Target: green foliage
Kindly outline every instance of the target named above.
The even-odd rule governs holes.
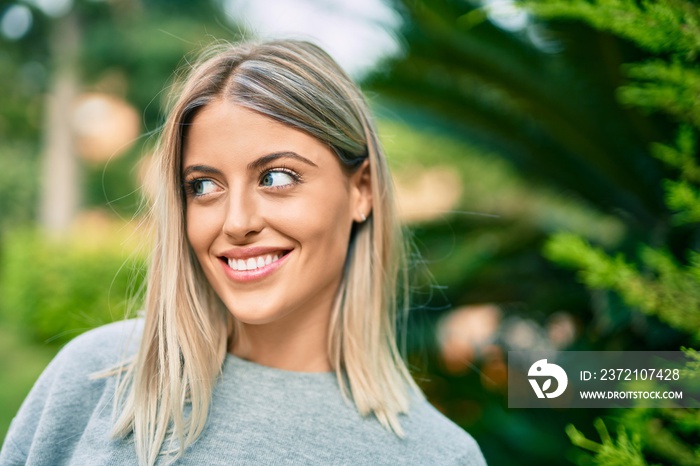
[[[11,143],[5,142],[0,144],[0,161],[2,165],[0,172],[0,233],[6,228],[12,226],[28,224],[33,219],[35,201],[37,196],[40,179],[36,154],[36,148],[33,144]]]
[[[680,58],[696,57],[689,52],[696,49],[690,45],[694,41],[680,40],[678,34],[686,38],[692,33],[700,44],[700,31],[697,27],[698,8],[687,2],[668,2],[662,6],[643,1],[641,6],[633,2],[571,2],[564,5],[554,1],[536,2],[535,10],[550,16],[578,17],[599,28],[606,29],[631,39],[653,51],[672,51],[673,59],[656,59],[630,68],[632,78],[654,81],[653,91],[649,93],[622,92],[628,103],[643,107],[661,109],[686,121],[680,128],[674,145],[654,144],[651,153],[679,173],[678,179],[665,180],[665,203],[673,211],[675,224],[692,226],[700,220],[700,167],[697,162],[697,130],[700,126],[700,120],[695,120],[694,114],[700,115],[700,106],[687,90],[691,85],[700,90],[700,74],[695,65],[682,62]],[[700,336],[700,259],[695,251],[687,251],[685,259],[689,264],[684,265],[664,248],[645,246],[639,248],[638,263],[631,262],[619,254],[612,257],[575,235],[563,233],[554,236],[545,247],[545,255],[553,261],[579,270],[580,279],[591,288],[613,290],[620,294],[627,304],[647,313],[656,315],[673,327]],[[632,33],[634,27],[649,27],[654,25],[668,34],[658,47],[651,47],[646,36]],[[675,18],[674,27],[684,24],[684,33],[667,31],[670,18]],[[619,17],[611,17],[614,11]]]
[[[42,91],[40,82],[36,82],[41,79],[41,68],[35,63],[25,63],[23,67],[15,57],[8,53],[4,49],[0,49],[0,82],[4,88],[11,88],[12,92],[7,91],[0,93],[0,140],[5,142],[9,140],[28,140],[35,136],[39,130],[41,106],[41,100],[38,95]]]
[[[604,212],[626,212],[619,218],[635,226],[635,236],[644,236],[658,220],[663,207],[661,203],[658,164],[640,161],[640,155],[648,152],[650,142],[658,137],[660,129],[638,124],[639,114],[623,107],[615,98],[614,91],[619,85],[619,66],[627,56],[637,56],[639,51],[621,40],[585,27],[573,25],[546,27],[534,23],[518,33],[507,32],[484,19],[484,10],[474,8],[476,3],[457,0],[395,0],[405,20],[405,53],[387,63],[387,69],[368,78],[365,83],[389,101],[407,103],[396,111],[403,119],[412,117],[416,126],[435,125],[453,135],[488,148],[489,152],[512,161],[519,171],[533,181],[542,182],[564,194],[573,193]]]
[[[388,120],[380,120],[378,125],[381,138],[394,174],[401,184],[405,182],[419,184],[420,177],[428,171],[442,169],[456,174],[461,179],[459,200],[454,204],[454,213],[478,216],[484,214],[519,223],[523,227],[549,232],[564,229],[575,231],[585,237],[607,245],[616,245],[625,233],[624,224],[616,217],[604,214],[581,199],[564,196],[554,190],[534,184],[520,175],[510,163],[479,148],[429,130],[413,127]],[[452,215],[451,211],[432,212],[432,218]],[[463,246],[474,246],[473,241],[465,241]],[[478,252],[471,250],[467,256],[472,256]]]
[[[522,313],[539,322],[558,309],[573,314],[579,322],[589,322],[592,313],[587,291],[538,253],[543,242],[552,233],[563,228],[607,249],[617,248],[628,255],[638,241],[654,241],[666,227],[671,217],[662,200],[661,163],[648,156],[652,140],[665,140],[673,131],[660,113],[653,122],[640,111],[620,104],[615,92],[622,82],[621,64],[641,54],[632,43],[578,24],[532,21],[518,33],[497,27],[483,1],[443,0],[393,0],[403,17],[403,54],[387,61],[386,67],[367,79],[364,86],[381,94],[380,107],[388,108],[382,116],[467,142],[463,144],[422,143],[401,132],[387,148],[395,147],[399,163],[417,162],[427,171],[444,162],[460,175],[463,187],[459,206],[439,218],[414,225],[413,236],[441,288],[432,288],[425,314],[435,315],[452,306],[485,302],[498,303],[506,315]],[[511,410],[499,420],[491,411],[479,421],[488,461],[498,464],[560,464],[565,449],[571,448],[562,428],[569,423],[589,424],[596,413],[582,412],[515,413]],[[645,327],[622,328],[613,317],[601,325],[587,325],[576,345],[581,349],[602,340],[617,347],[640,343],[659,328],[660,340],[676,339],[676,334],[652,318]],[[442,384],[457,387],[452,394],[444,390],[435,396],[443,406],[459,406],[473,389],[466,380],[456,378]],[[616,302],[600,312],[605,318],[624,304]],[[486,412],[492,407],[488,393],[479,407]],[[516,429],[519,420],[524,425],[538,423],[538,429]],[[404,167],[394,165],[399,182]],[[430,376],[439,381],[437,368]]]
[[[33,231],[15,230],[5,235],[0,266],[0,319],[27,331],[35,341],[63,343],[91,328],[120,319],[131,313],[143,278],[143,259],[113,245],[123,241],[123,233],[103,228],[88,227],[65,239],[50,239]]]
[[[700,50],[700,9],[692,2],[684,0],[670,0],[662,2],[646,0],[639,2],[620,0],[577,0],[564,2],[559,0],[533,0],[523,2],[538,14],[546,17],[575,19],[584,21],[597,29],[610,32],[633,42],[640,47],[662,57],[626,66],[627,74],[633,81],[619,88],[619,97],[622,103],[649,110],[659,110],[671,115],[679,120],[700,127],[700,108],[697,104],[697,97],[700,93],[700,69],[695,62]]]
[[[629,306],[655,316],[672,327],[683,330],[700,339],[700,288],[700,283],[697,279],[699,272],[697,254],[693,254],[696,262],[684,267],[667,251],[644,246],[640,248],[639,265],[631,262],[620,254],[611,257],[601,249],[593,246],[577,235],[568,233],[560,233],[553,236],[546,244],[544,250],[545,256],[554,262],[577,270],[581,281],[591,288],[612,290],[618,293]]]
[[[654,59],[640,64],[626,66],[627,74],[633,81],[619,89],[618,96],[623,103],[636,106],[648,110],[660,110],[673,116],[680,121],[690,123],[700,128],[700,106],[696,104],[697,97],[700,93],[700,70],[696,67],[689,68],[687,64],[678,59],[668,62]]]
[[[697,163],[696,159],[697,149],[696,135],[691,126],[686,125],[682,125],[679,130],[675,146],[657,143],[652,146],[654,156],[665,163],[679,170],[682,178],[696,183],[700,183],[700,167]]]
[[[601,439],[601,444],[587,438],[571,424],[567,425],[566,432],[573,444],[580,447],[596,453],[596,456],[594,464],[598,465],[617,466],[646,466],[647,464],[641,452],[641,443],[639,435],[628,436],[624,426],[619,426],[616,440],[612,439],[603,421],[599,418],[594,421],[594,425]]]
[[[527,3],[538,13],[550,17],[582,20],[597,28],[627,38],[656,57],[626,67],[630,82],[619,89],[618,96],[623,103],[647,110],[663,112],[682,124],[674,145],[653,144],[652,154],[677,172],[676,178],[664,180],[665,204],[673,213],[672,226],[682,227],[685,233],[697,234],[700,220],[700,167],[697,162],[697,134],[700,129],[700,108],[697,97],[700,93],[700,69],[696,63],[700,46],[700,9],[693,1],[673,0],[663,2],[612,0],[584,1],[541,0]],[[619,294],[630,307],[655,316],[673,328],[684,331],[700,341],[700,257],[692,243],[685,243],[683,253],[669,239],[673,229],[669,233],[651,245],[640,245],[635,261],[619,253],[611,255],[574,234],[560,233],[550,239],[544,249],[545,256],[558,264],[576,269],[580,278],[589,288],[611,290]],[[616,442],[611,439],[602,421],[597,420],[595,425],[602,439],[600,444],[590,441],[572,426],[566,428],[572,443],[594,453],[592,457],[581,458],[580,464],[623,465],[645,465],[650,457],[674,465],[700,465],[700,449],[694,446],[700,433],[700,416],[697,410],[635,410],[623,412]],[[685,376],[692,379],[700,374],[700,358],[695,350],[683,348],[690,359]],[[630,429],[635,433],[631,439],[626,432]],[[669,250],[675,246],[675,254]]]
[[[690,60],[695,59],[700,51],[700,12],[694,3],[686,0],[666,0],[662,1],[644,0],[639,1],[627,0],[536,0],[522,2],[540,16],[553,18],[581,20],[600,30],[607,31],[636,43],[643,48],[655,54],[670,54]]]
[[[687,348],[683,347],[681,348],[684,352],[688,360],[686,367],[683,371],[682,377],[687,378],[693,378],[700,377],[700,352],[692,348]],[[696,414],[700,417],[700,410]]]
[[[593,422],[601,440],[600,444],[588,438],[571,424],[567,426],[566,432],[573,444],[593,454],[592,458],[584,455],[580,459],[579,464],[584,465],[618,466],[645,466],[649,464],[658,464],[657,460],[663,460],[665,464],[671,464],[675,466],[697,466],[700,462],[700,448],[693,446],[692,438],[700,433],[700,410],[666,409],[645,409],[638,408],[625,410],[619,418],[609,420],[608,424],[617,424],[617,431],[615,439],[610,435],[605,423],[599,418]]]
[[[697,134],[690,125],[684,125],[680,127],[675,146],[660,144],[655,144],[652,150],[653,155],[680,172],[681,178],[677,180],[665,180],[666,203],[675,213],[673,219],[675,224],[679,225],[696,223],[700,222],[700,192],[697,187],[700,182],[700,167],[696,161],[697,146],[696,142]],[[700,123],[695,126],[700,127]]]
[[[682,181],[666,180],[665,185],[666,195],[668,206],[677,212],[675,217],[677,223],[693,223],[700,222],[700,191],[695,187],[686,181]]]

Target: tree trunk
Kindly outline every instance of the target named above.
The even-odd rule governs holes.
[[[67,231],[75,217],[79,208],[81,190],[79,161],[76,154],[72,124],[72,114],[74,103],[79,91],[78,67],[80,42],[80,26],[76,12],[74,10],[63,17],[54,20],[50,30],[50,38],[51,66],[48,92],[46,96],[44,125],[43,160],[39,214],[40,226],[50,233],[58,235]]]

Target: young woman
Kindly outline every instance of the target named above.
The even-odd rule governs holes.
[[[218,47],[194,66],[176,95],[157,148],[159,181],[152,211],[157,230],[145,305],[145,318],[109,325],[84,334],[65,347],[39,379],[11,426],[0,457],[1,464],[338,464],[486,464],[477,445],[469,435],[434,409],[423,397],[402,360],[396,341],[397,293],[399,277],[404,277],[402,244],[393,204],[392,184],[377,135],[361,92],[324,50],[303,41],[274,41],[265,43]]]

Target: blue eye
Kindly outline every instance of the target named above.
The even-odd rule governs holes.
[[[204,179],[197,179],[189,182],[191,193],[196,196],[200,196],[208,194],[214,192],[217,188],[216,184],[212,180]]]
[[[282,187],[294,184],[298,181],[293,174],[283,171],[277,170],[279,171],[270,171],[265,174],[264,175],[261,180],[261,186],[268,187]]]

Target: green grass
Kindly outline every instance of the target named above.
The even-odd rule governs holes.
[[[55,345],[43,345],[29,342],[19,331],[3,322],[0,326],[0,382],[0,443],[3,442],[12,420],[37,378],[60,348]]]

